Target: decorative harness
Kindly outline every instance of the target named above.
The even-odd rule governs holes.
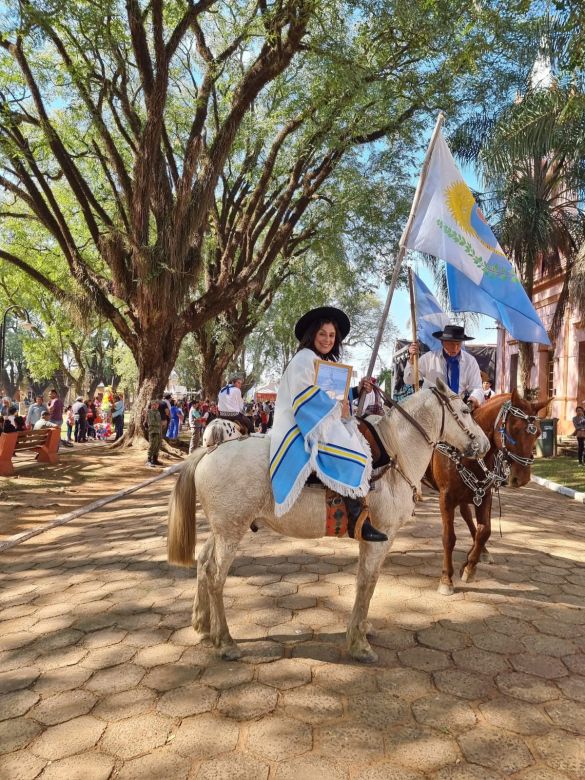
[[[445,409],[448,410],[461,430],[473,441],[478,437],[468,429],[451,403],[450,397],[443,393],[437,387],[430,387],[431,391],[439,401],[442,414],[441,425],[437,441],[433,441],[421,424],[378,386],[374,386],[375,394],[381,398],[384,405],[391,409],[396,409],[421,435],[430,447],[439,449],[445,426]],[[406,475],[400,466],[397,457],[391,456],[376,431],[375,439],[387,459],[381,470],[370,481],[374,482],[381,478],[389,469],[393,469],[405,480],[412,490],[414,503],[418,497],[418,488]],[[369,430],[374,431],[374,427],[367,423],[364,418],[358,418],[361,422],[365,422]],[[471,446],[477,453],[479,445],[475,443]],[[457,449],[451,448],[457,453]],[[452,445],[444,445],[450,447]]]
[[[514,405],[509,399],[501,407],[494,423],[494,434],[500,434],[500,446],[496,445],[496,452],[493,471],[489,470],[482,458],[477,461],[485,476],[481,479],[462,463],[463,457],[460,452],[450,445],[440,442],[435,449],[455,463],[455,467],[462,481],[473,492],[473,503],[479,507],[490,489],[494,488],[498,491],[502,484],[506,482],[510,473],[510,461],[514,461],[524,466],[532,466],[535,457],[524,457],[509,451],[506,446],[506,442],[512,445],[516,445],[516,440],[511,437],[506,428],[508,414],[527,421],[526,432],[530,435],[537,435],[536,415],[529,415]]]

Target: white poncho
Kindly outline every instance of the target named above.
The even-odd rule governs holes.
[[[275,504],[275,514],[279,517],[290,509],[298,497],[310,473],[314,472],[324,484],[343,495],[360,498],[368,493],[371,470],[371,454],[367,443],[358,430],[354,420],[342,421],[340,405],[314,384],[316,354],[306,347],[298,352],[289,363],[281,380],[275,408],[270,450],[270,473]]]

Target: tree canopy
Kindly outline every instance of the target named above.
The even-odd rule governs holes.
[[[295,262],[352,200],[352,176],[366,176],[364,162],[371,153],[386,161],[388,183],[396,169],[408,170],[431,116],[440,108],[455,116],[480,102],[491,102],[514,88],[525,51],[520,45],[532,23],[528,2],[493,0],[480,4],[449,0],[273,0],[126,1],[95,4],[86,0],[19,3],[5,13],[0,38],[0,225],[7,238],[0,257],[60,300],[73,298],[111,324],[137,359],[140,387],[138,411],[151,394],[161,391],[184,336],[246,301],[271,296],[294,269]],[[367,245],[368,227],[364,221],[361,236]]]

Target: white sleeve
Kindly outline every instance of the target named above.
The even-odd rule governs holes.
[[[467,390],[471,398],[476,399],[481,406],[485,399],[483,389],[481,375],[479,365],[476,360],[471,354],[467,353],[469,358],[467,372]]]

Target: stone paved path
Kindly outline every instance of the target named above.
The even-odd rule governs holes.
[[[533,486],[505,495],[501,539],[496,521],[491,547],[496,564],[480,566],[479,579],[447,599],[436,594],[440,562],[440,531],[435,498],[427,498],[408,527],[402,531],[386,563],[370,614],[379,664],[369,668],[352,663],[344,652],[344,628],[353,598],[355,545],[351,540],[308,542],[280,538],[265,529],[247,536],[226,585],[228,619],[246,654],[241,662],[219,662],[189,627],[195,572],[170,569],[165,562],[164,510],[171,479],[10,550],[0,557],[0,776],[1,780],[132,778],[162,779],[297,780],[414,780],[418,778],[514,778],[548,780],[585,777],[585,514],[583,506]],[[206,520],[199,518],[199,542],[207,536]]]

